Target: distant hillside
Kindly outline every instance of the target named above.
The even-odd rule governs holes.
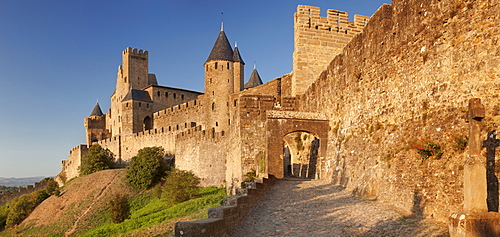
[[[15,178],[10,178],[0,177],[0,185],[6,186],[10,186],[19,187],[19,186],[23,187],[28,185],[32,185],[36,182],[38,182],[42,180],[47,177],[41,176],[37,176],[35,177]]]

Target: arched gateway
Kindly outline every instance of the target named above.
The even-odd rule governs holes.
[[[320,165],[326,154],[327,149],[328,127],[328,118],[325,114],[288,111],[267,111],[266,134],[267,145],[266,154],[266,173],[273,175],[278,178],[282,178],[286,176],[293,176],[313,178],[321,178],[321,172]],[[293,142],[300,143],[299,140],[308,142],[311,138],[312,147],[312,158],[306,159],[307,162],[293,162],[292,158],[288,159],[285,155],[291,157],[290,150],[296,153],[300,152],[297,144],[294,149],[290,149]],[[287,153],[286,148],[288,148],[288,155]]]

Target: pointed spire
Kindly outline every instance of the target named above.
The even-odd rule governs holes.
[[[244,61],[243,61],[241,56],[239,52],[239,50],[237,46],[237,42],[236,41],[235,46],[233,53],[233,57],[232,57],[234,62],[239,62],[244,65],[245,65]]]
[[[231,46],[224,31],[222,29],[219,34],[210,54],[206,62],[213,60],[222,60],[233,61],[233,51]]]
[[[221,12],[221,19],[222,17],[221,22],[221,31],[224,31],[224,19],[223,14],[225,13]]]
[[[97,102],[93,109],[92,114],[91,112],[90,116],[102,116],[103,114],[103,113],[100,107],[98,102]]]
[[[247,89],[255,87],[263,84],[263,83],[259,74],[256,68],[254,68],[250,77],[247,83],[244,84],[244,89]]]

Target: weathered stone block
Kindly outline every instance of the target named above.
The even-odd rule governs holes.
[[[186,236],[193,237],[214,237],[229,236],[225,231],[224,219],[220,218],[209,218],[190,222],[179,222],[175,224],[175,236],[178,237]]]
[[[451,237],[475,237],[496,236],[500,236],[500,213],[496,212],[486,212],[484,213],[456,213],[452,214],[449,218],[449,232]]]

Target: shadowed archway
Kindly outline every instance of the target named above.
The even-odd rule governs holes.
[[[314,159],[307,158],[307,162],[301,163],[297,162],[300,171],[300,177],[316,178],[317,179],[321,178],[321,161],[326,156],[328,132],[328,119],[326,115],[317,113],[313,113],[286,111],[268,111],[266,126],[266,138],[267,142],[266,157],[266,174],[271,174],[278,178],[282,178],[286,175],[294,174],[299,174],[298,172],[293,170],[293,153],[297,154],[297,149],[294,151],[291,139],[297,139],[297,135],[301,134],[300,141],[304,141],[304,135],[309,134],[307,139],[315,148],[312,153]],[[285,159],[287,147],[290,161]],[[307,164],[307,169],[302,165]],[[290,169],[286,165],[291,165]],[[290,137],[286,138],[287,134]],[[308,155],[311,156],[311,151]],[[313,164],[312,168],[309,166]]]

